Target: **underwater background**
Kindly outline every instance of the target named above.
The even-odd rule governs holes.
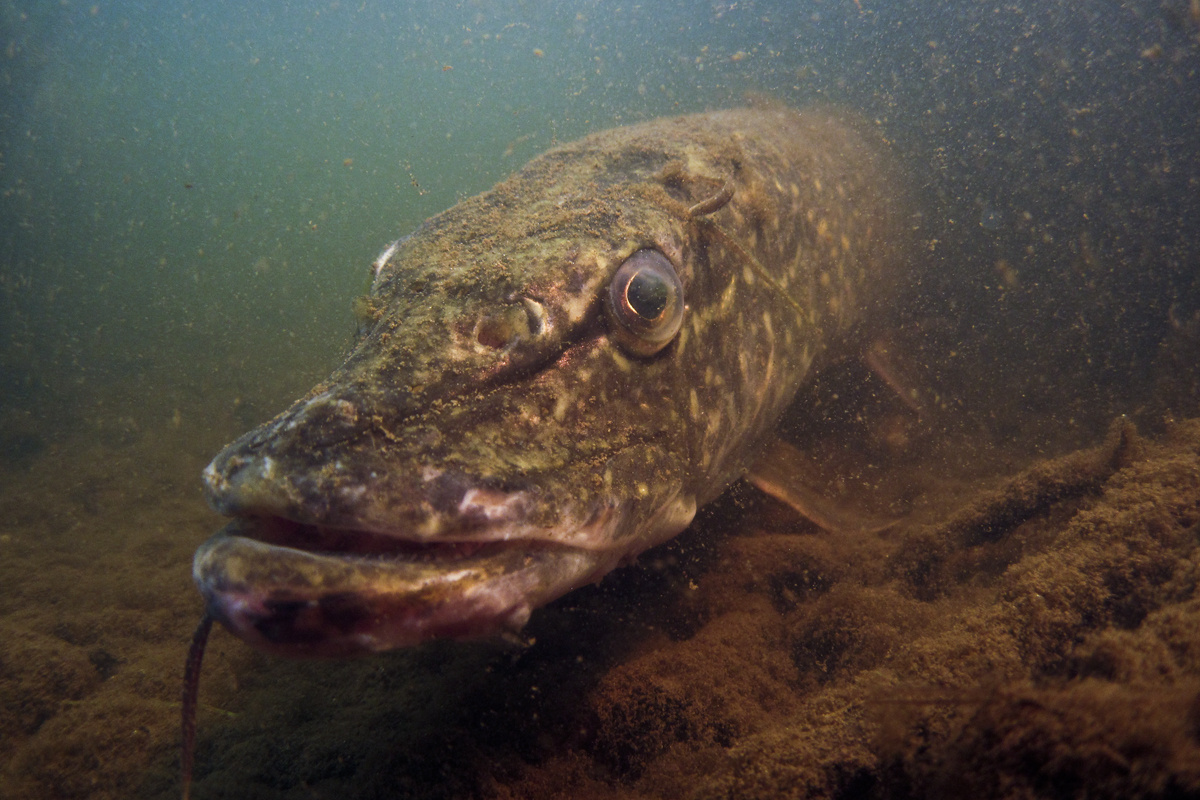
[[[670,2],[271,3],[3,2],[0,19],[0,798],[177,796],[179,688],[187,642],[203,608],[189,576],[192,550],[223,522],[205,506],[199,472],[224,444],[282,409],[335,367],[355,332],[350,301],[365,291],[376,254],[431,215],[492,185],[550,146],[616,125],[743,104],[749,92],[796,106],[835,105],[859,112],[890,142],[921,220],[921,280],[898,300],[927,361],[924,379],[947,399],[943,418],[892,460],[891,490],[915,497],[912,524],[889,536],[833,541],[741,487],[700,516],[692,531],[633,566],[534,615],[531,647],[442,643],[364,661],[313,664],[263,658],[218,630],[202,688],[196,797],[880,797],[955,796],[1183,796],[1200,791],[1200,528],[1200,368],[1200,3],[1195,0]]]

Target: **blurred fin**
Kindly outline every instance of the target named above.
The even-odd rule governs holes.
[[[878,533],[894,525],[898,520],[874,516],[860,511],[849,504],[829,497],[817,489],[812,462],[797,448],[781,439],[771,443],[750,470],[747,479],[761,491],[786,504],[824,530],[834,533]]]
[[[919,371],[915,364],[904,356],[902,350],[889,337],[880,337],[872,341],[865,354],[864,359],[869,368],[888,386],[907,407],[921,417],[925,417],[928,409],[928,399],[919,388],[920,383],[917,377]]]

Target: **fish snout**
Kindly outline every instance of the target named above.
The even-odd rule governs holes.
[[[250,513],[283,516],[288,504],[288,499],[279,482],[277,461],[268,456],[249,456],[225,450],[204,469],[203,476],[206,497],[211,507],[217,512],[227,516],[236,516]]]
[[[374,462],[370,448],[363,448],[362,403],[346,392],[323,391],[297,403],[284,414],[237,439],[216,456],[202,473],[207,500],[213,509],[227,516],[277,516],[314,523],[335,524],[336,517],[355,516],[354,507],[378,476],[388,471]]]

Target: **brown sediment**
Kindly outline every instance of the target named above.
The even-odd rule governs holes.
[[[891,538],[768,534],[735,536],[720,543],[717,563],[701,579],[688,611],[707,620],[690,639],[660,644],[606,672],[586,698],[596,727],[588,746],[528,772],[501,797],[579,789],[584,796],[733,798],[840,797],[1186,796],[1200,790],[1200,602],[1194,595],[1200,572],[1200,422],[1175,425],[1164,443],[1142,442],[1126,422],[1117,422],[1101,447],[1038,463],[1016,476],[983,489],[942,523],[915,525]],[[603,767],[610,783],[600,786],[568,768],[584,757]]]
[[[701,797],[959,796],[963,785],[979,796],[1152,796],[1200,789],[1200,747],[1195,736],[1200,672],[1197,529],[1200,517],[1200,422],[1177,425],[1163,443],[1144,443],[1122,422],[1098,448],[1036,463],[1015,477],[983,483],[943,522],[915,523],[890,535],[834,537],[795,532],[763,532],[745,528],[761,508],[726,508],[706,521],[710,529],[731,526],[721,537],[689,544],[711,551],[696,574],[660,595],[642,595],[631,609],[612,596],[579,600],[606,605],[615,618],[566,636],[594,635],[614,652],[611,663],[581,662],[586,690],[555,692],[544,685],[567,655],[541,662],[535,653],[509,678],[539,686],[546,699],[509,709],[510,721],[531,719],[546,738],[563,728],[574,733],[537,744],[532,757],[512,742],[457,764],[479,770],[473,796]],[[503,705],[513,683],[480,688],[478,697]],[[651,630],[631,633],[625,620],[640,618]],[[949,542],[928,558],[935,534]]]
[[[195,798],[228,796],[285,797],[298,792],[344,796],[649,798],[1191,796],[1200,785],[1200,420],[1174,423],[1161,438],[1145,441],[1119,422],[1101,446],[1031,463],[1011,476],[990,476],[978,465],[1002,460],[997,451],[963,449],[961,463],[916,462],[922,492],[909,519],[883,534],[825,535],[745,488],[719,502],[679,541],[536,614],[529,631],[537,643],[523,649],[450,643],[354,662],[297,663],[257,657],[221,631],[214,634],[200,705]],[[0,771],[0,797],[178,797],[178,678],[199,603],[187,590],[189,550],[214,521],[177,497],[209,446],[182,444],[176,461],[155,462],[149,445],[128,458],[91,453],[57,507],[33,501],[35,485],[66,471],[65,460],[34,467],[35,477],[10,481],[2,497],[7,516],[0,673],[5,761]]]
[[[1060,504],[1097,492],[1113,473],[1137,454],[1137,434],[1132,424],[1124,419],[1113,422],[1104,442],[1099,447],[1036,463],[1028,469],[992,488],[982,490],[969,502],[945,520],[934,524],[910,526],[904,535],[904,541],[891,563],[891,571],[923,600],[934,599],[951,580],[954,566],[949,564],[957,555],[983,544],[997,541],[1024,523]]]

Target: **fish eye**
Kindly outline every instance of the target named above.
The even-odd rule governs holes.
[[[650,356],[665,347],[678,333],[683,317],[683,287],[670,261],[658,251],[646,249],[635,252],[618,269],[608,289],[606,306],[612,335],[624,349],[641,356]]]

